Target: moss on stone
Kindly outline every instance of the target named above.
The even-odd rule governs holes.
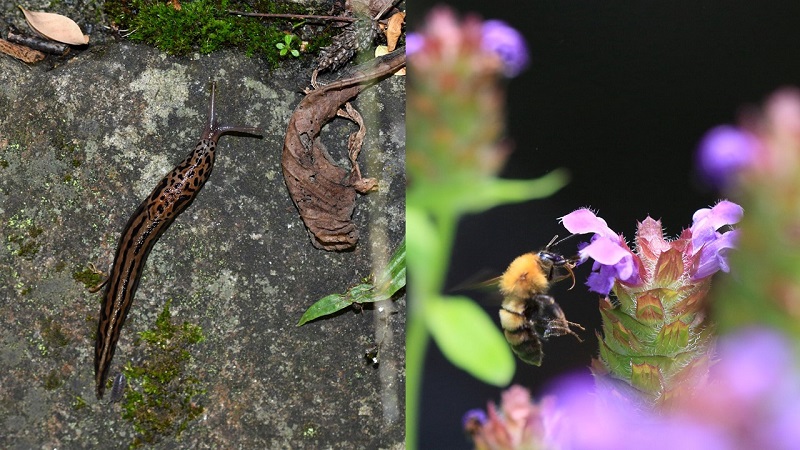
[[[78,282],[83,284],[88,289],[96,286],[102,281],[103,277],[102,275],[91,268],[87,267],[83,269],[73,272],[72,276],[74,280]]]
[[[206,394],[199,379],[190,373],[188,368],[194,359],[188,348],[203,341],[204,337],[200,327],[186,322],[179,324],[174,323],[170,314],[171,299],[165,305],[158,317],[154,328],[140,333],[134,345],[145,345],[145,360],[140,364],[135,365],[128,361],[123,369],[129,388],[124,395],[123,418],[132,423],[137,435],[129,446],[135,448],[157,442],[164,436],[171,435],[179,436],[182,431],[186,429],[190,422],[200,416],[204,410],[203,406],[195,403],[195,396]]]
[[[286,27],[286,20],[260,20],[254,17],[244,17],[228,14],[227,10],[239,10],[271,13],[314,14],[303,6],[295,3],[270,0],[259,0],[248,4],[226,0],[197,0],[180,2],[180,10],[176,9],[171,2],[152,0],[119,0],[106,2],[106,11],[120,29],[130,30],[129,38],[135,41],[147,43],[173,55],[185,55],[195,51],[206,54],[224,47],[240,48],[250,56],[259,55],[267,58],[273,65],[277,64],[279,53],[276,44],[282,42],[288,32],[297,33],[292,26]],[[308,43],[306,53],[315,52],[330,39],[329,27],[321,27],[310,36],[299,36]]]

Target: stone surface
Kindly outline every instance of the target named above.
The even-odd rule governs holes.
[[[94,398],[93,353],[101,293],[91,294],[71,276],[92,262],[105,271],[111,263],[119,236],[128,218],[160,179],[193,148],[206,120],[210,80],[217,80],[220,121],[264,128],[264,139],[227,135],[220,140],[214,174],[197,199],[154,246],[114,358],[112,374],[127,361],[148,358],[133,342],[138,333],[151,328],[166,299],[172,299],[172,319],[201,325],[207,340],[192,349],[192,373],[204,383],[208,394],[196,399],[206,410],[178,439],[167,435],[158,445],[165,448],[402,448],[404,436],[404,298],[358,313],[349,310],[298,328],[294,326],[305,309],[324,295],[345,290],[373,272],[373,262],[385,260],[404,236],[404,78],[394,76],[367,90],[355,103],[370,128],[360,159],[364,175],[379,178],[381,190],[359,199],[354,216],[363,237],[354,252],[328,253],[313,248],[281,177],[280,158],[286,124],[310,76],[310,63],[294,61],[270,71],[264,62],[229,51],[183,58],[170,57],[146,46],[108,39],[59,64],[50,61],[31,67],[0,54],[0,304],[0,448],[116,448],[126,446],[135,434],[130,424],[121,418],[121,406]],[[356,126],[339,118],[323,132],[323,142],[339,162],[346,164],[346,137]],[[378,368],[365,363],[364,352],[377,344],[376,334],[383,337]]]

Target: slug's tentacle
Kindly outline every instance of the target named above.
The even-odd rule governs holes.
[[[215,105],[215,97],[216,83],[212,81],[211,88],[211,96],[207,124],[201,136],[201,140],[209,140],[216,144],[220,136],[229,133],[238,133],[261,136],[263,132],[260,128],[248,126],[237,126],[224,124],[220,125],[217,120]]]
[[[98,400],[103,397],[107,377],[121,330],[129,311],[148,256],[154,244],[175,219],[181,213],[191,204],[210,176],[213,169],[217,141],[223,134],[235,132],[251,135],[261,135],[261,130],[256,127],[221,125],[217,122],[215,106],[215,83],[212,84],[209,119],[198,143],[193,151],[158,183],[150,195],[144,199],[129,220],[124,229],[117,248],[111,272],[107,280],[103,304],[100,311],[95,352],[95,379]]]

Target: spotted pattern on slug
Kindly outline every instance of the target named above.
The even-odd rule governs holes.
[[[191,204],[212,173],[217,142],[220,136],[231,131],[255,135],[261,133],[258,128],[220,125],[216,121],[214,97],[215,91],[213,83],[209,118],[200,140],[193,151],[158,183],[150,195],[144,199],[127,223],[120,239],[111,272],[107,281],[104,299],[100,312],[95,350],[95,380],[98,399],[102,398],[105,388],[105,384],[122,327],[126,319],[139,283],[146,260],[155,243],[180,213]]]

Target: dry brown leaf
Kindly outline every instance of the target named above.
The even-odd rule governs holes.
[[[399,50],[380,59],[368,62],[338,80],[310,91],[300,102],[290,117],[285,138],[281,162],[285,183],[316,248],[332,251],[342,251],[352,249],[358,241],[359,233],[352,218],[355,207],[357,192],[367,192],[374,187],[376,181],[362,178],[356,160],[363,135],[362,127],[363,121],[355,110],[346,111],[347,117],[359,123],[359,132],[348,141],[349,151],[352,166],[349,170],[336,164],[321,142],[320,137],[323,126],[337,115],[341,106],[356,96],[364,89],[405,65],[405,51]]]
[[[388,51],[390,52],[394,50],[396,46],[398,39],[402,32],[402,26],[404,22],[405,16],[405,12],[398,12],[390,17],[388,20],[386,34]]]
[[[74,45],[86,45],[89,41],[89,36],[83,34],[79,26],[73,20],[61,15],[52,13],[28,11],[20,7],[28,23],[35,31],[43,36],[58,42]]]

